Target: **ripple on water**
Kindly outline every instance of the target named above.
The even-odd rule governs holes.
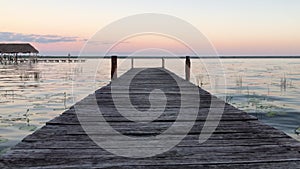
[[[77,64],[71,63],[39,63],[30,65],[26,64],[12,65],[0,65],[0,143],[0,154],[4,150],[14,145],[23,138],[37,129],[53,118],[61,113],[67,108],[73,105],[72,84],[72,78],[74,74],[74,66]],[[84,97],[88,94],[83,92],[82,93],[78,92],[80,97]],[[101,79],[108,83],[109,79]],[[99,87],[104,84],[100,83]],[[84,79],[81,83],[85,83]],[[29,110],[27,114],[25,113]]]
[[[107,64],[103,64],[105,71],[99,70],[96,81],[97,86],[93,83],[88,83],[94,78],[94,72],[87,72],[84,68],[80,69],[76,69],[74,63],[42,63],[30,65],[25,64],[17,65],[0,65],[0,150],[4,150],[14,145],[27,135],[31,133],[62,112],[73,104],[72,87],[73,73],[85,75],[86,79],[80,79],[76,85],[77,93],[81,97],[88,95],[87,86],[92,89],[101,87],[109,82],[109,60],[107,60]],[[230,96],[229,102],[235,106],[249,112],[253,115],[257,116],[260,120],[285,132],[297,139],[300,137],[294,132],[300,125],[300,94],[299,90],[300,82],[300,59],[224,59],[222,62],[226,73],[228,90],[227,96]],[[200,72],[196,76],[200,79],[204,89],[210,90],[210,78],[200,64],[192,62],[192,70]],[[167,68],[183,77],[182,65],[177,66],[173,64],[167,64],[174,62],[166,60],[166,68]],[[283,78],[285,78],[285,88],[282,88]],[[122,68],[120,74],[128,69]],[[216,76],[211,76],[217,78],[220,72],[216,72]],[[87,64],[94,61],[88,59]],[[27,116],[24,115],[29,108]]]

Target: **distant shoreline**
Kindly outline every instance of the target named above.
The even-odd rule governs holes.
[[[300,59],[300,56],[221,56],[215,57],[217,56],[210,57],[212,56],[190,56],[191,59],[195,59],[199,58],[208,59],[216,58],[225,59]],[[38,56],[38,58],[62,58],[69,59],[67,58],[73,59],[77,58],[88,59],[93,59],[106,58],[110,58],[110,56]],[[155,59],[164,58],[169,59],[167,58],[173,59],[180,58],[184,59],[186,57],[184,56],[180,56],[176,57],[172,56],[118,56],[118,58],[129,58],[144,59],[148,58]]]

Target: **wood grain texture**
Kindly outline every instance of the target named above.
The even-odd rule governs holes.
[[[131,109],[128,104],[115,108],[111,92],[111,84],[103,87],[80,101],[59,116],[50,121],[40,129],[25,138],[8,152],[0,157],[0,168],[125,168],[147,168],[151,169],[162,168],[226,168],[284,168],[291,169],[300,168],[300,143],[282,132],[260,122],[254,117],[224,102],[202,89],[197,87],[163,68],[150,68],[139,73],[130,85],[130,101],[141,114],[135,114],[136,117],[153,117],[162,110],[164,111],[158,118],[148,124],[143,121],[131,121],[120,114],[118,110],[129,113]],[[90,139],[81,125],[83,123],[92,127],[96,125],[101,126],[103,131],[108,130],[104,123],[108,122],[114,129],[127,136],[141,138],[154,136],[160,134],[174,124],[175,121],[189,122],[193,116],[190,112],[194,107],[193,103],[181,105],[180,98],[184,95],[188,96],[186,101],[200,95],[200,105],[197,117],[192,128],[180,143],[168,151],[149,158],[129,158],[117,156],[103,149]],[[210,122],[222,118],[212,136],[205,143],[199,144],[199,135],[202,130],[210,109],[221,107],[225,105],[223,114],[211,111]],[[121,100],[127,98],[125,89],[129,87],[123,84],[130,79],[129,77],[141,69],[133,68],[114,81],[116,86],[114,94]],[[150,112],[149,92],[156,88],[160,89],[167,97],[167,107],[153,106]],[[108,148],[122,151],[129,151],[134,148],[142,148],[144,151],[163,148],[158,146],[148,146],[138,147],[134,144],[121,147],[117,145]],[[113,136],[108,139],[104,137],[99,141],[120,143],[128,140]],[[180,129],[170,135],[170,140],[175,139],[179,136],[185,134],[184,130]],[[184,92],[178,90],[178,84],[174,83],[174,79],[170,78],[169,73],[180,82]],[[179,108],[183,108],[185,113],[181,119],[177,119]],[[188,92],[191,87],[199,91],[199,95]],[[105,120],[97,118],[99,114],[99,108]],[[153,98],[153,101],[164,101],[164,98]],[[92,134],[96,135],[100,133],[96,129]],[[76,106],[80,107],[82,111],[76,111]],[[214,107],[210,106],[213,101]],[[78,115],[81,117],[79,122]]]

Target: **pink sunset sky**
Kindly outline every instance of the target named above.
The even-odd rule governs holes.
[[[171,15],[182,19],[192,24],[204,34],[213,44],[220,55],[300,55],[300,0],[254,0],[250,1],[234,0],[153,0],[112,0],[108,1],[94,0],[74,0],[70,1],[48,0],[11,0],[0,2],[1,7],[0,14],[0,43],[28,42],[33,44],[40,51],[41,55],[66,55],[70,53],[77,56],[88,39],[89,39],[98,31],[105,26],[117,20],[127,16],[143,13],[159,13]],[[165,40],[158,42],[156,38],[147,38],[143,39],[133,40],[125,47],[119,47],[119,53],[124,53],[131,52],[138,43],[140,46],[149,47],[166,46],[166,48],[181,49],[176,42]]]

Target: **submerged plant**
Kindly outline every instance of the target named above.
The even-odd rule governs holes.
[[[226,96],[226,103],[230,103],[232,101],[233,97],[234,96]]]
[[[283,78],[281,78],[281,80],[280,84],[281,90],[286,91],[287,87],[287,80],[285,72]]]
[[[242,76],[238,76],[236,80],[236,84],[237,86],[242,87],[243,85],[243,77]]]
[[[66,92],[64,92],[64,93],[64,106],[66,110],[67,108],[66,104],[67,96]]]
[[[24,115],[26,118],[26,123],[25,127],[24,125],[19,127],[20,130],[24,130],[33,131],[37,128],[35,125],[30,125],[30,121],[29,117],[30,113],[29,115],[29,109],[27,109],[26,113]]]
[[[4,138],[1,138],[1,135],[0,137],[0,143],[4,143],[8,142],[8,139]]]
[[[295,134],[300,135],[300,126],[294,130]]]
[[[204,79],[203,75],[200,75],[196,76],[196,79],[198,86],[202,87],[204,83],[203,82],[203,77]]]
[[[277,112],[271,111],[270,111],[265,115],[268,117],[273,117],[277,115]]]
[[[26,119],[27,126],[30,126],[30,121],[28,111],[29,113],[29,109],[27,109],[26,113],[24,115]]]

